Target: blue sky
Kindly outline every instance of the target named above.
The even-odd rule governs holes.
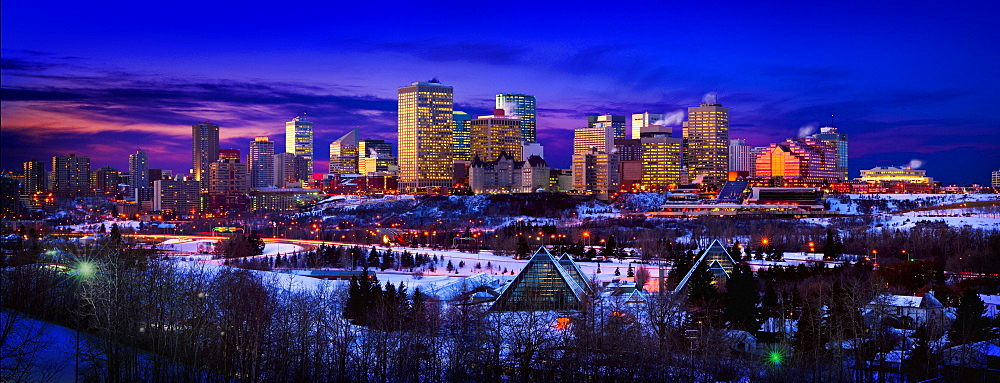
[[[93,157],[94,166],[126,167],[128,153],[140,147],[150,151],[151,165],[183,172],[190,167],[190,124],[208,120],[222,124],[223,146],[246,150],[251,136],[265,134],[282,144],[284,122],[304,110],[316,124],[318,170],[324,169],[328,143],[356,127],[362,137],[395,139],[396,87],[436,77],[455,88],[456,108],[480,115],[490,110],[495,93],[513,92],[533,94],[538,97],[538,134],[552,166],[568,168],[573,128],[585,125],[587,115],[610,113],[670,112],[697,105],[706,92],[718,92],[721,103],[731,109],[731,136],[758,146],[794,137],[802,125],[825,125],[834,113],[839,130],[850,135],[852,178],[859,169],[923,160],[930,175],[946,183],[988,183],[989,171],[1000,169],[1000,117],[995,110],[1000,87],[997,6],[988,2],[768,2],[579,2],[556,4],[512,1],[484,4],[470,2],[337,4],[333,2],[265,3],[174,2],[157,4],[130,2],[93,3],[19,0],[2,2],[2,168],[17,169],[23,160],[73,152]]]

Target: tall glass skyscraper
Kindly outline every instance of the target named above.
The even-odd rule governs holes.
[[[455,160],[471,161],[470,127],[470,123],[472,116],[465,112],[461,111],[453,111],[454,130],[453,131],[453,154]]]
[[[848,162],[848,136],[837,132],[837,127],[820,127],[820,132],[811,136],[831,146],[836,150],[837,164],[837,170],[841,175],[840,180],[848,180],[849,175]]]
[[[135,153],[129,155],[129,169],[131,177],[130,185],[133,189],[143,188],[147,188],[151,186],[149,176],[149,163],[148,152],[144,150],[139,150]]]
[[[286,152],[291,153],[306,160],[307,164],[307,170],[311,177],[314,167],[313,168],[314,152],[313,123],[305,119],[305,116],[297,116],[290,121],[286,122],[285,138]]]
[[[537,141],[536,132],[536,100],[535,96],[531,95],[511,93],[499,94],[495,96],[495,108],[504,110],[506,116],[515,117],[521,119],[521,139],[524,141],[533,142]]]
[[[356,174],[359,170],[359,152],[357,134],[357,129],[353,129],[348,133],[331,143],[330,147],[329,174]]]
[[[248,157],[248,163],[251,181],[250,187],[255,188],[260,188],[274,186],[274,157],[275,149],[274,142],[269,140],[268,136],[257,136],[250,143],[250,151]]]
[[[608,114],[597,116],[588,116],[588,127],[609,127],[613,128],[614,139],[622,139],[626,138],[626,130],[627,118],[623,116]]]
[[[201,182],[203,191],[207,191],[208,185],[208,174],[211,164],[218,160],[219,146],[219,125],[212,124],[208,122],[203,122],[192,126],[192,171],[194,179]]]
[[[398,162],[400,170],[399,186],[400,190],[412,190],[420,188],[451,187],[453,178],[453,87],[440,84],[435,80],[427,82],[416,82],[398,89]]]
[[[729,133],[728,109],[717,103],[688,107],[688,120],[683,132],[683,136],[685,143],[685,164],[690,175],[694,180],[701,179],[704,184],[720,187],[728,180]]]

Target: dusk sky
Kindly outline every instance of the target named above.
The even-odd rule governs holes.
[[[191,165],[191,125],[206,120],[222,125],[223,148],[238,148],[245,155],[253,135],[269,135],[283,150],[284,122],[304,111],[315,124],[317,171],[325,171],[329,142],[357,127],[361,137],[396,141],[396,88],[433,77],[454,88],[456,108],[477,115],[491,111],[495,93],[532,93],[538,100],[538,136],[552,167],[569,167],[573,128],[585,126],[587,114],[670,113],[699,103],[706,92],[719,92],[719,102],[730,109],[731,136],[761,146],[796,136],[802,126],[827,126],[833,113],[836,126],[850,137],[851,178],[861,169],[922,161],[930,176],[945,183],[989,183],[989,171],[1000,169],[1000,27],[994,2],[791,2],[766,6],[746,1],[576,2],[554,5],[544,2],[261,2],[103,2],[7,0],[2,5],[2,169],[17,170],[25,160],[72,153],[91,156],[93,168],[109,165],[126,170],[128,154],[140,148],[150,151],[150,166],[186,173]]]

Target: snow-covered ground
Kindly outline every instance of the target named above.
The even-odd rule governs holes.
[[[105,225],[105,229],[110,232],[112,225],[117,224],[121,228],[128,228],[137,229],[141,221],[127,220],[129,221],[105,221],[101,222],[72,225],[59,226],[60,229],[69,229],[75,232],[95,232],[99,230],[102,224]]]
[[[4,338],[4,344],[0,345],[0,349],[9,350],[18,350],[24,352],[36,351],[29,365],[35,371],[23,377],[23,381],[74,382],[75,374],[75,356],[77,333],[73,330],[60,326],[30,318],[18,313],[13,313],[6,310],[0,310],[0,324],[11,324],[5,330],[10,330]],[[1,368],[10,371],[17,363],[17,357],[10,357],[0,359]]]
[[[1000,194],[848,194],[840,196],[832,196],[826,199],[830,204],[830,210],[843,214],[859,214],[859,201],[866,201],[885,202],[886,211],[878,209],[871,212],[875,213],[889,213],[898,209],[901,201],[907,201],[919,207],[929,207],[967,202],[994,201],[1000,200]],[[840,200],[844,197],[850,198],[849,202],[845,203]]]

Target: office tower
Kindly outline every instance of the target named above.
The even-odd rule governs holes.
[[[532,156],[537,156],[544,159],[544,146],[537,142],[532,142],[524,141],[522,147],[522,156],[521,160],[526,160]]]
[[[130,187],[134,190],[146,187],[150,187],[149,168],[149,160],[147,151],[143,150],[139,150],[135,153],[129,155],[129,169],[131,177]]]
[[[24,173],[23,190],[26,195],[33,195],[38,192],[47,190],[47,179],[44,167],[44,162],[33,159],[23,163]]]
[[[820,128],[820,132],[810,136],[813,138],[818,139],[834,148],[836,153],[837,161],[837,170],[841,175],[841,180],[848,180],[849,176],[848,161],[848,136],[837,132],[837,128],[829,126]]]
[[[753,147],[746,145],[745,139],[731,139],[729,142],[729,171],[738,171],[753,172],[755,159],[753,153]]]
[[[176,214],[192,214],[197,213],[200,209],[200,186],[198,181],[194,180],[183,181],[179,180],[163,179],[153,181],[152,210],[163,212],[170,211]]]
[[[479,117],[470,121],[470,155],[474,158],[478,158],[484,161],[491,161],[497,159],[501,153],[506,153],[516,160],[520,160],[522,153],[521,122],[517,117],[506,116],[504,109],[494,109],[494,114]]]
[[[619,184],[621,190],[636,190],[640,187],[642,171],[641,152],[641,145],[639,139],[615,139],[613,151],[619,155]]]
[[[606,115],[594,116],[588,116],[588,127],[609,127],[613,128],[614,138],[626,138],[626,130],[627,118],[624,116],[605,114]]]
[[[109,166],[103,166],[92,173],[92,188],[96,190],[100,190],[105,194],[117,194],[120,174],[118,170]]]
[[[717,103],[709,104],[705,103],[697,107],[688,107],[688,119],[686,127],[683,131],[683,137],[685,141],[685,165],[693,181],[702,178],[702,183],[717,188],[727,181],[729,132],[728,109]]]
[[[396,158],[391,156],[377,153],[369,157],[359,157],[359,173],[363,175],[368,175],[372,173],[398,173],[399,168],[398,167]]]
[[[751,163],[750,176],[757,177],[757,173],[756,160],[760,155],[769,148],[765,146],[758,146],[751,149],[751,157],[753,160]]]
[[[274,170],[275,172],[274,160],[275,144],[266,136],[257,136],[250,142],[250,146],[248,158],[248,163],[250,171],[250,186],[253,188],[260,188],[273,186],[274,182]]]
[[[15,218],[24,210],[18,192],[19,183],[15,178],[5,177],[0,177],[0,218]],[[4,254],[5,258],[8,255]]]
[[[398,92],[398,160],[400,169],[399,186],[401,190],[414,190],[420,188],[451,187],[453,164],[453,141],[452,132],[454,128],[453,111],[453,87],[441,85],[436,79],[429,82],[414,82],[409,86],[399,87]]]
[[[631,119],[631,138],[636,139],[640,138],[640,128],[654,125],[655,122],[660,121],[664,119],[664,114],[660,114],[645,112],[640,114],[632,114]]]
[[[1000,188],[1000,170],[995,171],[991,172],[991,184],[993,188]]]
[[[595,147],[598,151],[605,152],[613,149],[615,137],[613,127],[589,127],[587,128],[579,128],[574,131],[574,139],[573,152],[574,154],[586,152]]]
[[[208,184],[208,172],[211,164],[218,160],[219,146],[219,126],[207,122],[203,122],[192,126],[192,174],[195,180],[202,182],[202,191],[207,190]]]
[[[593,147],[589,150],[574,154],[572,159],[573,183],[573,190],[581,192],[617,192],[619,188],[619,158],[617,153],[608,153]]]
[[[240,161],[237,153],[237,158],[221,158],[210,165],[209,194],[212,208],[221,209],[242,209],[246,207],[248,201],[247,194],[250,190],[247,164]]]
[[[51,189],[54,194],[60,196],[83,196],[91,191],[90,177],[91,166],[89,157],[72,154],[68,156],[56,156],[52,157],[52,164]]]
[[[236,149],[220,149],[218,159],[220,160],[224,159],[233,160],[241,160],[241,154],[240,150]]]
[[[465,112],[461,111],[453,111],[453,117],[454,125],[452,143],[453,141],[453,152],[454,160],[467,161],[471,160],[470,127],[472,116]]]
[[[278,153],[273,156],[274,168],[274,175],[273,182],[276,187],[283,188],[287,187],[287,183],[298,182],[296,174],[295,164],[294,160],[296,156],[290,153]]]
[[[649,126],[639,128],[641,146],[642,180],[643,190],[673,190],[681,180],[681,168],[683,139],[672,137],[672,127]]]
[[[297,116],[290,121],[286,122],[285,139],[285,152],[294,154],[299,157],[304,158],[307,162],[307,173],[311,175],[314,169],[313,162],[314,158],[313,123],[305,119],[305,116]]]
[[[499,94],[495,96],[495,108],[504,110],[506,115],[520,119],[520,129],[521,136],[524,141],[531,142],[537,141],[536,136],[536,122],[537,118],[536,111],[536,101],[535,96],[523,94],[509,93],[504,94]]]
[[[835,149],[829,145],[817,139],[811,138],[797,138],[787,140],[781,143],[774,143],[756,157],[756,176],[766,178],[780,177],[786,180],[792,179],[809,182],[836,181],[840,180],[840,174],[836,169],[836,156]]]
[[[358,168],[359,144],[357,136],[357,129],[353,129],[348,133],[331,143],[329,147],[330,151],[329,170],[329,174],[357,174],[359,170]]]
[[[385,156],[394,157],[392,143],[382,140],[366,139],[364,140],[360,140],[358,144],[358,150],[359,156],[369,157],[376,153]]]

